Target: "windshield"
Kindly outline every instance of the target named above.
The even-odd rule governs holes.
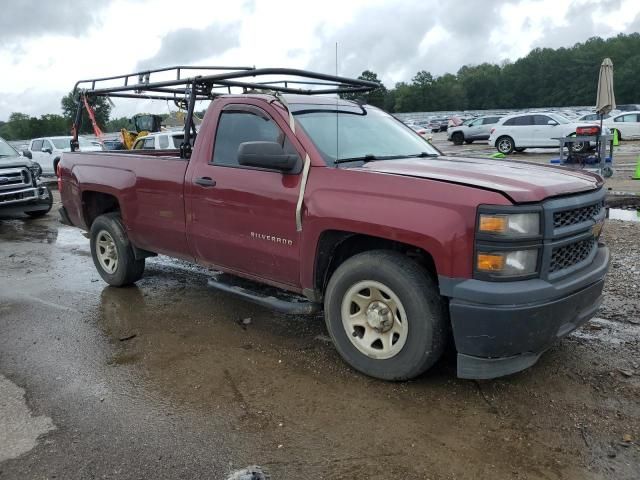
[[[550,116],[560,124],[566,124],[570,123],[570,120],[564,116],[560,114],[554,113],[548,115]]]
[[[427,141],[390,115],[377,109],[342,104],[337,111],[327,105],[295,105],[293,113],[313,142],[329,164],[350,159],[378,159],[388,157],[398,157],[417,156],[424,153],[438,156],[438,153]]]
[[[84,138],[80,137],[78,139],[80,148],[81,147],[94,147],[97,145],[95,145],[90,141]]]
[[[2,139],[0,137],[0,158],[11,157],[15,157],[19,155],[17,151]]]
[[[64,150],[65,149],[70,149],[70,141],[72,137],[67,137],[69,138],[55,138],[51,139],[56,149]]]

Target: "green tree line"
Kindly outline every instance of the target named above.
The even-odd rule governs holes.
[[[623,34],[607,39],[596,37],[568,48],[538,48],[514,62],[505,61],[500,65],[487,63],[462,66],[455,75],[448,73],[437,77],[426,71],[418,71],[410,82],[401,82],[389,89],[382,84],[375,73],[367,70],[359,78],[380,83],[380,88],[363,96],[367,102],[393,112],[473,110],[595,105],[598,74],[601,62],[606,57],[610,57],[614,64],[614,82],[617,104],[640,103],[640,33]]]
[[[370,104],[378,106],[390,112],[445,111],[595,105],[599,66],[604,57],[610,57],[614,64],[614,81],[617,104],[640,103],[640,32],[627,35],[623,34],[607,39],[596,37],[568,48],[538,48],[514,62],[506,61],[499,65],[487,63],[463,66],[457,73],[436,76],[425,70],[417,72],[410,82],[399,82],[392,88],[385,87],[375,73],[367,70],[359,77],[380,83],[379,88],[364,95],[343,95],[347,98],[363,97]],[[62,114],[48,114],[36,117],[17,112],[11,114],[8,122],[0,122],[0,135],[8,140],[25,139],[41,136],[69,134],[76,109],[75,103],[70,93],[61,99]],[[111,105],[103,96],[92,100],[99,126],[105,131],[118,131],[122,128],[132,128],[127,118],[110,119]],[[82,133],[93,133],[92,127],[87,114],[83,111]]]

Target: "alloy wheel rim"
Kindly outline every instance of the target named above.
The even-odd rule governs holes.
[[[101,266],[104,271],[109,274],[113,274],[116,272],[118,263],[118,253],[115,242],[109,232],[103,230],[98,233],[96,241],[96,255]]]
[[[375,359],[388,359],[397,355],[405,345],[408,334],[408,323],[405,309],[397,295],[388,287],[382,283],[370,280],[364,280],[353,285],[344,295],[341,307],[342,322],[346,335],[354,346],[367,357]]]
[[[502,153],[508,152],[511,146],[510,142],[507,140],[501,140],[499,144],[499,149],[501,152]]]

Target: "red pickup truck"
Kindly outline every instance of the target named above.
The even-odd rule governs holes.
[[[143,277],[146,257],[160,253],[205,265],[227,274],[211,278],[211,285],[281,310],[305,314],[323,307],[328,330],[339,353],[354,368],[370,376],[391,380],[409,379],[422,373],[438,360],[451,337],[457,351],[457,373],[461,378],[492,378],[520,371],[534,364],[552,343],[592,318],[599,306],[610,252],[598,239],[606,215],[601,177],[592,174],[518,162],[444,156],[411,129],[379,109],[355,102],[320,96],[252,93],[215,96],[202,122],[189,159],[181,158],[176,151],[64,153],[59,168],[63,221],[89,231],[93,261],[102,278],[112,286],[128,285]],[[266,294],[256,285],[265,284],[287,294]],[[236,277],[251,280],[240,285],[229,280]]]

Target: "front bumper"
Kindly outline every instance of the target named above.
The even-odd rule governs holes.
[[[536,363],[541,354],[553,344],[556,339],[565,336],[592,318],[601,304],[604,279],[609,263],[609,249],[600,244],[590,265],[555,283],[540,279],[536,279],[514,282],[492,282],[476,280],[461,280],[441,279],[441,290],[450,297],[450,314],[454,338],[458,355],[458,374],[459,378],[489,379],[518,372]]]
[[[47,210],[50,206],[51,202],[51,193],[47,187],[40,185],[41,186],[19,189],[21,190],[0,192],[0,215],[15,215],[27,212]]]

